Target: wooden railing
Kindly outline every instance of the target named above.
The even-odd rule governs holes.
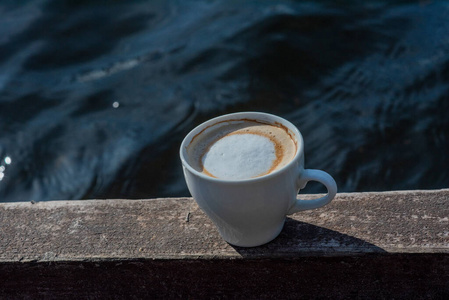
[[[47,298],[178,298],[229,298],[260,299],[267,298],[284,299],[317,298],[345,299],[350,298],[449,299],[449,189],[444,190],[380,192],[339,194],[332,203],[320,209],[298,213],[288,217],[280,236],[268,244],[253,248],[234,247],[222,240],[215,227],[191,198],[178,198],[135,200],[98,200],[0,203],[0,299]],[[316,195],[300,196],[312,198]]]

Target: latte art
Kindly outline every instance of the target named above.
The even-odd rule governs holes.
[[[237,120],[216,124],[205,130],[196,136],[187,147],[187,152],[191,166],[200,172],[212,177],[229,180],[240,180],[263,176],[281,168],[293,159],[296,153],[296,144],[287,130],[287,129],[279,126],[261,123],[257,121],[245,120]]]
[[[242,179],[254,177],[268,172],[277,159],[274,145],[269,138],[254,134],[233,134],[224,137],[212,145],[209,150],[202,157],[203,171],[208,173],[215,177],[225,179]]]

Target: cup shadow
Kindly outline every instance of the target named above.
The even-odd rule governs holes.
[[[292,219],[287,217],[284,227],[279,236],[269,243],[256,247],[251,248],[235,246],[231,245],[241,256],[250,258],[263,257],[271,258],[278,257],[324,256],[353,255],[368,253],[386,253],[385,250],[364,240],[336,231],[322,227]]]

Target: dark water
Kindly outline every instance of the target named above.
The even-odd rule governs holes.
[[[189,195],[183,178],[178,155],[179,144],[187,132],[203,121],[225,113],[252,110],[277,114],[293,122],[303,133],[306,145],[306,167],[326,170],[334,176],[341,192],[360,191],[445,188],[449,186],[449,3],[445,1],[229,1],[11,1],[0,1],[0,201],[40,201],[56,199],[117,198],[140,198]],[[309,192],[321,191],[319,185],[311,185]]]

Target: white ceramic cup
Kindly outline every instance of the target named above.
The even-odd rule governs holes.
[[[243,112],[225,115],[209,120],[193,129],[184,139],[180,148],[180,157],[182,162],[185,179],[190,192],[200,207],[214,223],[224,240],[233,245],[244,247],[251,247],[265,244],[278,236],[282,229],[287,215],[302,211],[321,207],[329,203],[335,196],[337,192],[337,187],[334,179],[327,173],[320,170],[304,169],[304,145],[302,135],[294,125],[286,120],[277,116],[265,113],[255,112]],[[297,152],[293,159],[285,166],[269,174],[259,177],[241,180],[227,180],[210,177],[194,169],[189,163],[186,148],[190,143],[192,139],[207,127],[215,126],[222,126],[224,120],[248,119],[270,124],[283,124],[297,143]],[[316,181],[322,183],[327,189],[327,196],[312,200],[301,200],[297,199],[298,192],[305,187],[308,181]]]

